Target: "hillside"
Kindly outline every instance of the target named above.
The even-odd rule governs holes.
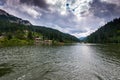
[[[54,42],[77,42],[80,40],[75,37],[69,34],[64,33],[59,31],[58,30],[45,27],[41,26],[36,26],[32,25],[29,21],[25,20],[23,20],[14,16],[9,14],[6,12],[2,10],[0,10],[0,45],[3,44],[7,45],[11,45],[11,43],[14,44],[18,45],[19,44],[29,44],[34,43],[35,38],[39,38],[43,40],[52,40]]]
[[[120,43],[120,18],[116,19],[112,20],[114,21],[109,22],[103,26],[93,33],[87,37],[87,42],[94,43]]]
[[[0,9],[0,20],[4,21],[8,21],[12,23],[22,24],[25,25],[30,25],[28,26],[32,25],[29,21],[25,20],[23,20],[20,18],[18,18],[14,16],[9,14],[3,10]]]

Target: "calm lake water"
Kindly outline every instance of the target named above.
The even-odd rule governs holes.
[[[60,46],[30,46],[16,47],[0,48],[0,80],[120,80],[120,45],[116,44],[81,44],[77,43],[79,44],[75,44]]]

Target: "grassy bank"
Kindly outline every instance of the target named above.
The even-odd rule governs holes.
[[[20,46],[27,45],[31,45],[35,42],[32,40],[22,40],[15,38],[9,40],[5,38],[1,39],[0,40],[0,47],[15,46]]]

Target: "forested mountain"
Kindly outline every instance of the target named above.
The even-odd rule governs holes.
[[[15,16],[9,14],[3,10],[0,9],[0,20],[4,21],[8,21],[12,23],[15,23],[27,25],[32,25],[29,21],[25,20],[23,20],[20,18],[15,17]]]
[[[28,42],[30,41],[34,42],[34,39],[37,37],[39,37],[44,40],[52,40],[58,42],[77,42],[80,40],[75,37],[71,35],[64,33],[61,32],[57,30],[41,26],[36,26],[32,25],[29,21],[23,20],[14,16],[13,16],[2,10],[0,10],[0,44],[4,43],[8,44],[5,42],[11,43],[9,42],[10,40],[12,44],[12,42],[16,42],[15,45],[18,42],[20,42],[20,45],[23,41],[23,44]]]
[[[118,19],[114,19],[113,21],[109,22],[103,26],[93,33],[87,37],[87,42],[94,43],[120,43],[120,18],[116,18]]]

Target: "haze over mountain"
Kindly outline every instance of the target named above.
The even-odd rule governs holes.
[[[120,0],[0,0],[0,8],[10,13],[11,14],[21,18],[29,21],[33,24],[42,26],[46,26],[52,28],[57,29],[63,32],[68,33],[69,33],[78,37],[84,37],[88,35],[93,32],[99,28],[99,26],[102,26],[115,18],[120,17]]]

